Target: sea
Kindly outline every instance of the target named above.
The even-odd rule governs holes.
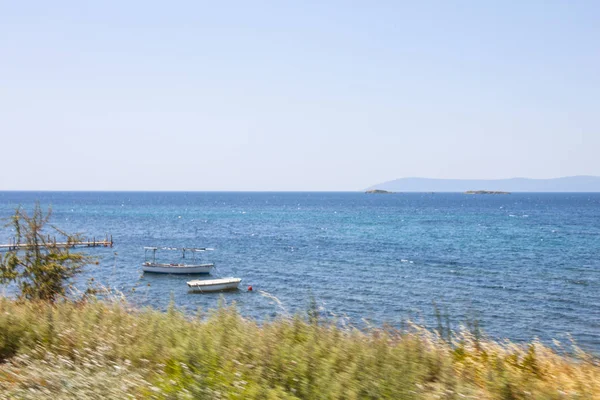
[[[402,327],[411,322],[434,329],[442,323],[454,329],[477,322],[486,335],[497,340],[557,342],[570,346],[573,342],[588,351],[600,354],[600,193],[515,193],[508,195],[471,195],[456,193],[415,193],[375,194],[336,192],[6,192],[0,192],[0,219],[9,217],[18,205],[30,211],[36,202],[52,211],[52,223],[65,231],[98,238],[112,235],[114,247],[84,249],[99,262],[87,266],[74,284],[83,291],[89,280],[114,289],[135,306],[166,310],[171,302],[188,314],[206,312],[221,303],[236,305],[243,316],[261,321],[302,314],[317,306],[320,315],[342,325],[360,328],[387,326]],[[243,278],[239,291],[212,294],[190,292],[185,282],[198,277],[142,273],[141,266],[145,258],[144,246],[171,247],[207,247],[215,249],[201,254],[201,261],[216,263],[213,276]],[[160,261],[180,262],[178,251],[157,252]],[[8,243],[14,232],[5,226],[0,229],[0,242]],[[3,287],[6,296],[14,295],[14,286]]]

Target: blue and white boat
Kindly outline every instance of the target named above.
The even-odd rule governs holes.
[[[202,292],[212,292],[219,291],[234,290],[238,289],[238,287],[242,279],[241,278],[227,277],[228,278],[223,278],[204,280],[196,280],[188,281],[187,284],[192,290]]]
[[[145,260],[142,266],[142,270],[145,272],[171,274],[209,274],[214,267],[214,263],[202,263],[197,260],[198,255],[207,251],[214,250],[210,248],[184,248],[162,247],[144,247],[145,253]],[[190,262],[167,263],[156,262],[156,252],[159,250],[180,251],[182,255],[181,259],[184,260],[190,259]],[[189,257],[186,259],[186,254]]]

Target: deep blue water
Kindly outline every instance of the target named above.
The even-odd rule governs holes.
[[[489,336],[519,341],[535,339],[568,341],[568,333],[584,348],[600,352],[600,194],[523,194],[501,195],[421,194],[368,195],[361,193],[240,193],[0,192],[0,217],[8,217],[19,203],[29,209],[37,199],[44,206],[52,204],[55,224],[68,231],[99,237],[112,233],[116,247],[88,250],[100,258],[100,264],[86,267],[82,282],[90,277],[120,290],[136,305],[166,308],[172,296],[178,306],[190,311],[215,307],[221,294],[190,294],[185,283],[191,277],[142,274],[140,265],[144,257],[143,246],[191,246],[216,248],[206,259],[217,263],[219,275],[243,277],[242,288],[252,284],[255,290],[225,293],[226,301],[236,301],[243,315],[260,319],[306,310],[312,295],[321,307],[321,313],[343,317],[353,324],[400,324],[408,319],[435,327],[434,304],[456,324],[477,318]],[[0,230],[0,241],[7,242],[12,232]],[[281,305],[258,292],[265,291],[281,300]]]

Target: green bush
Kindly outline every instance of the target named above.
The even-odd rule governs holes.
[[[81,272],[82,267],[93,259],[82,253],[78,252],[71,252],[69,248],[81,241],[79,235],[70,235],[50,224],[51,212],[50,208],[45,214],[37,202],[31,215],[18,206],[6,227],[11,227],[14,233],[14,248],[4,254],[0,254],[0,284],[15,283],[18,288],[19,298],[33,300],[54,301],[65,296],[69,280]],[[49,231],[59,234],[65,242],[62,246],[50,238]]]

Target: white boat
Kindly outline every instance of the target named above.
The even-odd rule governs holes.
[[[148,247],[144,247],[145,253],[145,261],[142,265],[142,270],[145,272],[175,274],[208,274],[214,267],[214,263],[199,263],[196,259],[198,254],[206,251],[213,250],[209,248],[194,248]],[[162,263],[156,262],[156,250],[182,251],[182,259],[186,259],[186,254],[192,254],[191,263]]]
[[[204,280],[196,280],[188,281],[187,285],[194,290],[205,292],[223,291],[228,290],[233,290],[237,289],[242,279],[238,278],[228,277],[229,278],[224,278]]]

